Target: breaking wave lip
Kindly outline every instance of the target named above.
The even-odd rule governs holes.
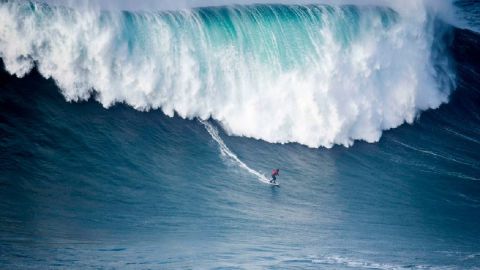
[[[331,147],[336,144],[351,146],[356,139],[374,143],[379,140],[383,131],[414,121],[421,111],[436,108],[448,101],[449,94],[455,86],[455,78],[444,43],[441,39],[442,28],[427,7],[418,3],[409,11],[373,6],[298,5],[263,5],[224,7],[157,12],[113,12],[71,9],[30,2],[0,1],[0,55],[7,71],[21,78],[35,67],[45,78],[53,78],[68,101],[86,100],[93,97],[106,108],[118,102],[123,102],[139,110],[160,109],[169,116],[177,115],[184,118],[214,119],[231,135],[250,137],[276,143],[296,142],[312,147]]]

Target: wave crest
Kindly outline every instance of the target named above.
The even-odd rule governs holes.
[[[454,81],[444,43],[439,41],[435,20],[425,9],[398,12],[393,9],[369,6],[286,5],[265,5],[205,8],[174,11],[150,12],[125,12],[77,10],[35,3],[0,2],[0,53],[7,71],[20,77],[26,75],[35,65],[44,77],[53,78],[69,101],[85,100],[93,97],[107,107],[117,102],[124,102],[139,110],[160,109],[167,115],[177,114],[185,118],[212,118],[220,122],[229,134],[256,138],[278,143],[295,142],[312,147],[330,147],[335,144],[351,145],[354,140],[378,141],[383,130],[396,127],[405,122],[412,123],[420,111],[437,107],[448,99]]]

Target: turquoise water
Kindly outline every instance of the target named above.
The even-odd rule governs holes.
[[[272,66],[265,71],[270,86],[286,72],[307,72],[311,62],[337,55],[324,47],[318,55],[305,54],[323,42],[321,38],[306,42],[313,35],[298,24],[321,28],[324,23],[331,23],[339,50],[373,50],[373,54],[345,54],[351,64],[351,81],[363,86],[350,93],[342,87],[300,87],[290,90],[272,87],[272,93],[287,95],[269,111],[256,110],[257,101],[267,97],[257,83],[248,85],[252,91],[222,88],[231,84],[215,84],[233,77],[232,84],[241,84],[245,78],[259,79],[254,72],[245,77],[236,77],[241,69],[210,74],[210,68],[226,68],[199,51],[197,60],[173,58],[182,67],[201,63],[194,77],[182,77],[182,70],[173,65],[163,65],[136,52],[151,49],[151,31],[162,31],[168,28],[147,30],[157,15],[101,15],[105,28],[114,18],[122,27],[112,35],[116,47],[99,51],[65,42],[62,61],[48,49],[57,44],[49,38],[24,49],[22,43],[15,43],[29,53],[17,59],[10,49],[11,42],[0,35],[0,50],[5,66],[0,76],[0,268],[15,269],[478,269],[480,262],[480,185],[479,140],[480,129],[478,79],[478,34],[441,25],[430,29],[434,22],[423,23],[430,57],[446,50],[445,58],[430,58],[412,73],[425,83],[392,92],[384,87],[413,77],[394,72],[395,67],[408,67],[408,61],[389,67],[389,60],[413,59],[409,53],[394,59],[385,55],[381,41],[405,19],[389,8],[376,8],[296,6],[260,6],[247,12],[241,8],[198,9],[195,14],[162,13],[171,28],[175,23],[184,30],[172,34],[171,38],[191,37],[216,52],[231,46],[243,57],[230,56],[247,64]],[[325,121],[326,128],[342,130],[325,140],[315,140],[327,130],[313,128],[301,109],[312,104],[296,103],[294,98],[311,93],[326,99],[337,114],[339,122],[353,124],[348,126]],[[385,35],[373,46],[350,47],[352,43],[368,42],[360,37],[371,37],[369,22],[378,22]],[[262,176],[280,167],[279,188],[264,184]],[[272,129],[263,122],[243,122],[232,110],[250,121],[246,107],[272,123]],[[381,72],[362,79],[361,63],[379,64]],[[182,20],[186,15],[201,19],[206,34]],[[38,67],[21,78],[14,76],[31,59]],[[149,82],[142,80],[149,62],[160,76]],[[104,61],[115,49],[128,51],[125,59]],[[398,106],[405,92],[412,93],[413,105]],[[181,42],[166,42],[169,52],[180,52]],[[373,110],[355,110],[371,116],[363,118],[345,108],[366,108],[365,103]],[[449,35],[432,43],[427,40],[446,29]],[[366,142],[372,129],[379,133],[379,141]],[[402,116],[392,127],[387,122],[395,112]],[[318,86],[325,82],[318,72],[311,74]],[[329,114],[321,102],[315,103],[320,115]],[[107,32],[104,28],[92,42],[102,45],[102,35]],[[435,67],[433,77],[423,72],[423,67]],[[455,91],[446,86],[455,73]],[[355,55],[367,55],[369,60],[355,62]],[[185,85],[174,81],[169,87],[165,81],[184,78]],[[359,102],[341,102],[347,94]],[[98,71],[86,63],[105,64]],[[410,108],[413,112],[412,124],[401,124],[409,120]],[[219,133],[217,138],[207,131],[207,126]],[[174,118],[164,115],[171,109],[176,112]],[[282,109],[295,118],[285,120]],[[1,24],[0,33],[7,33],[6,24]],[[197,118],[208,118],[206,127]],[[353,145],[343,138],[357,139]],[[336,95],[322,96],[323,90]],[[91,83],[100,88],[92,92]],[[135,92],[145,86],[146,92]],[[246,136],[237,132],[242,127]],[[201,87],[195,88],[197,78]]]

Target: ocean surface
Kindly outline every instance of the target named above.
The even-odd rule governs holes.
[[[290,3],[249,5],[236,4],[160,10],[120,11],[88,6],[65,6],[46,2],[0,1],[0,206],[0,269],[480,269],[480,4],[476,1],[376,1],[355,5]],[[267,184],[271,169],[280,167],[279,188]]]

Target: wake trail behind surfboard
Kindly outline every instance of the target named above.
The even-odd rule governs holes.
[[[207,121],[199,119],[197,120],[204,125],[207,131],[211,136],[213,140],[217,142],[222,155],[227,158],[235,164],[241,168],[256,176],[258,180],[265,183],[270,184],[269,180],[266,176],[255,170],[251,168],[238,158],[236,154],[231,151],[224,142],[220,136],[217,129]]]

